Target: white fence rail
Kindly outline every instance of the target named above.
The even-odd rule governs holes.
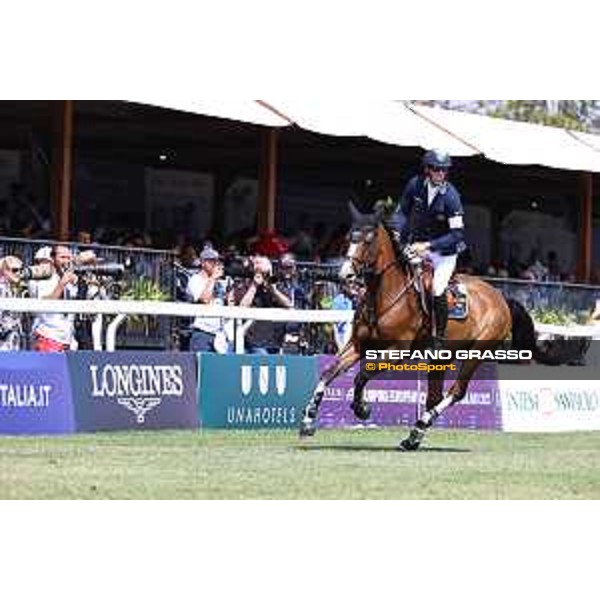
[[[105,340],[107,350],[111,351],[115,349],[118,328],[128,315],[186,317],[216,317],[233,320],[238,331],[242,328],[246,329],[249,321],[324,323],[348,322],[353,319],[353,310],[303,310],[271,308],[248,308],[192,304],[177,302],[92,300],[45,300],[25,298],[3,298],[0,302],[0,309],[17,313],[53,313],[97,315],[94,325],[94,349],[102,349],[103,316],[109,315],[114,317],[106,329]],[[536,323],[536,330],[543,335],[576,338],[600,339],[600,325],[574,325],[566,326],[542,324]],[[236,352],[243,352],[243,335],[236,335]]]

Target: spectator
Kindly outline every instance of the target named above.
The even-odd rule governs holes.
[[[270,261],[266,257],[254,256],[252,262],[254,272],[252,279],[239,282],[231,292],[230,299],[231,303],[242,307],[277,308],[292,308],[293,300],[282,291],[278,287],[272,280],[273,269]],[[246,334],[246,351],[251,354],[274,354],[279,352],[282,345],[285,330],[281,325],[267,321],[256,321],[249,328]]]
[[[308,308],[307,298],[303,288],[299,285],[296,261],[292,253],[286,253],[281,258],[279,265],[279,281],[277,286],[280,291],[291,300],[291,308],[304,309]],[[302,324],[298,322],[290,322],[277,325],[283,329],[283,343],[285,348],[289,351],[299,352],[302,341]]]
[[[32,298],[57,300],[62,299],[75,299],[77,295],[77,277],[70,268],[74,260],[69,248],[63,245],[59,245],[50,250],[53,274],[48,280],[29,281],[29,293]],[[69,349],[76,349],[77,345],[74,333],[74,314],[64,314],[38,313],[32,326],[33,344],[34,350],[41,352],[63,352]],[[36,259],[40,262],[47,260],[47,250],[43,248],[36,253]]]
[[[210,244],[206,244],[200,255],[200,271],[192,275],[188,281],[187,294],[190,301],[205,305],[222,305],[224,301],[224,295],[220,281],[224,275],[223,265],[220,261],[220,255]],[[190,343],[190,350],[194,352],[213,352],[226,353],[229,349],[227,343],[224,339],[224,326],[223,319],[218,317],[197,317],[192,324],[192,333]]]
[[[360,297],[360,289],[357,283],[351,282],[345,282],[341,287],[339,293],[334,297],[331,308],[334,310],[355,310],[358,304]],[[338,352],[348,343],[351,338],[352,332],[352,320],[345,322],[338,322],[334,324],[333,333]]]
[[[21,321],[19,317],[7,311],[0,311],[0,351],[14,351],[20,349],[21,335]],[[20,281],[20,273],[23,267],[21,259],[15,256],[8,256],[0,260],[0,298],[10,298],[15,296],[15,288]]]
[[[252,253],[274,259],[281,257],[284,253],[288,252],[289,248],[286,242],[278,236],[274,230],[268,230],[261,233],[258,239],[251,247]]]

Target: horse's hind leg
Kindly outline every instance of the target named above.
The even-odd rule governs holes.
[[[403,451],[417,451],[424,439],[426,433],[433,423],[439,414],[437,411],[444,401],[443,395],[444,371],[429,371],[428,376],[428,390],[425,411],[419,417],[417,421],[409,433],[408,437],[400,443],[399,449]]]
[[[322,374],[318,383],[314,390],[310,400],[303,411],[303,417],[300,429],[300,436],[303,437],[313,436],[316,431],[316,427],[315,423],[317,419],[319,410],[327,385],[339,375],[349,369],[359,359],[359,355],[351,341],[345,347],[339,355],[337,361]]]
[[[466,394],[469,383],[477,368],[482,362],[478,360],[466,360],[462,364],[458,377],[445,395],[442,395],[443,385],[443,372],[440,380],[430,377],[429,382],[428,398],[425,412],[421,416],[410,433],[408,438],[401,443],[400,449],[409,451],[418,449],[424,438],[426,432],[446,409],[463,399]],[[432,394],[432,384],[437,385],[435,381],[441,381],[440,387]],[[438,400],[435,401],[437,395]]]

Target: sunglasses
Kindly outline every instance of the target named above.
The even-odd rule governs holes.
[[[440,172],[447,173],[449,169],[444,167],[429,167],[429,170],[433,172]]]

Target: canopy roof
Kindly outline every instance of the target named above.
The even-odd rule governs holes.
[[[480,150],[483,155],[490,159],[501,163],[519,165],[539,165],[564,169],[600,172],[600,136],[577,133],[564,129],[455,111],[420,106],[413,108],[418,114],[471,144]]]
[[[258,125],[273,127],[280,127],[290,125],[290,122],[258,100],[226,99],[220,99],[207,100],[174,100],[164,99],[142,100],[129,100],[133,102],[156,106],[185,112],[232,120]]]
[[[442,149],[454,156],[468,156],[481,155],[496,162],[514,165],[538,165],[561,169],[600,172],[600,136],[571,131],[564,129],[424,106],[414,106],[402,101],[361,99],[277,100],[220,100],[135,101],[187,112],[272,127],[283,127],[294,124],[306,130],[332,136],[365,137],[391,145]]]

